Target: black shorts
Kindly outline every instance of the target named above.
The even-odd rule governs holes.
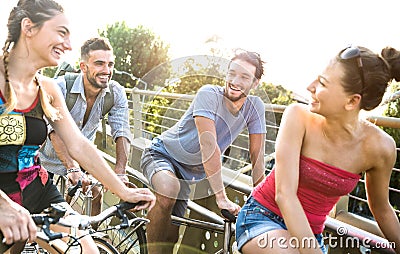
[[[31,213],[41,213],[42,211],[50,206],[50,204],[65,202],[65,200],[57,188],[53,183],[53,181],[49,176],[48,180],[44,186],[41,181],[40,177],[36,177],[36,179],[29,184],[22,192],[23,206]]]

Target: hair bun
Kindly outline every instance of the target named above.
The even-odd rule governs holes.
[[[382,58],[384,58],[390,66],[392,78],[396,80],[396,81],[400,81],[400,51],[399,51],[392,47],[385,47],[387,48],[382,49],[381,54]]]

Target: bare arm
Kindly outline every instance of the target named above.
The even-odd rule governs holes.
[[[213,120],[204,117],[198,116],[194,118],[195,120],[196,127],[198,131],[199,140],[202,157],[203,164],[207,178],[210,184],[210,185],[216,196],[216,200],[217,204],[220,209],[228,209],[232,214],[237,214],[240,208],[239,206],[229,200],[227,197],[223,183],[222,177],[221,166],[222,168],[221,159],[221,152],[218,146],[216,136],[215,124]]]
[[[252,164],[252,168],[253,168],[252,172],[253,188],[265,178],[265,162],[264,158],[265,144],[265,134],[250,134],[249,136],[250,150],[249,148],[251,162]]]
[[[79,169],[80,167],[79,163],[74,160],[70,155],[64,143],[61,139],[56,133],[55,131],[52,131],[49,135],[50,140],[57,155],[59,159],[62,163],[66,169]],[[72,172],[67,174],[69,180],[73,185],[77,184],[78,180],[81,179],[82,181],[83,186],[88,186],[90,183],[88,179],[84,176],[83,178],[84,173],[80,171],[81,172]]]
[[[396,147],[394,141],[391,139],[387,139],[386,141],[378,142],[386,145],[382,145],[384,151],[380,150],[381,154],[374,159],[377,165],[375,168],[371,169],[366,172],[366,185],[367,197],[370,209],[381,230],[389,242],[394,242],[396,247],[396,253],[400,253],[400,223],[392,207],[389,202],[389,192],[388,190],[392,171],[396,158]]]
[[[47,81],[45,89],[54,99],[53,105],[61,111],[62,119],[54,121],[50,121],[54,129],[64,143],[71,157],[96,178],[102,182],[109,190],[113,192],[122,199],[129,202],[148,201],[142,208],[145,208],[154,206],[155,200],[155,196],[147,189],[131,189],[125,186],[124,184],[116,175],[102,156],[98,153],[97,149],[88,139],[83,136],[70,115],[66,106],[65,101],[60,91],[56,87],[53,81]]]
[[[298,104],[294,106],[290,106],[285,110],[280,127],[276,143],[276,167],[275,171],[276,185],[276,201],[282,214],[289,232],[291,236],[297,238],[300,242],[304,239],[312,239],[314,236],[311,229],[302,206],[297,196],[299,176],[299,160],[304,134],[305,136],[305,119],[307,118],[305,110],[300,108]],[[321,253],[320,248],[312,248],[310,249],[299,249],[300,253]]]
[[[36,238],[37,229],[35,224],[31,218],[30,214],[25,208],[14,202],[2,191],[0,189],[0,229],[5,239],[7,244],[11,244],[14,242],[28,239],[33,240]]]
[[[128,139],[124,137],[121,136],[116,139],[116,164],[114,169],[115,173],[119,175],[120,179],[124,182],[129,182],[129,180],[125,174],[126,174],[126,168],[128,161],[130,150],[130,143]]]
[[[60,138],[55,132],[56,131],[52,131],[49,135],[50,140],[57,155],[59,159],[62,163],[66,169],[75,168],[79,168],[79,164],[70,156],[66,148],[64,143]]]

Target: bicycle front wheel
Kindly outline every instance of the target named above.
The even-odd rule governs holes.
[[[100,253],[101,254],[119,254],[118,250],[106,240],[101,238],[94,237],[93,239]]]
[[[119,225],[120,221],[118,217],[112,216],[107,218],[100,223],[97,229],[98,232],[103,232],[107,234],[110,240],[112,245],[122,254],[147,254],[146,238],[145,229],[143,225],[138,225],[134,223],[129,227],[125,229],[116,229],[115,226]],[[135,214],[129,211],[123,211],[127,216],[129,220],[136,218]]]

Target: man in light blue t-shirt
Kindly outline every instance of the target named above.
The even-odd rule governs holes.
[[[219,209],[226,209],[236,215],[241,207],[231,201],[227,197],[222,179],[221,169],[222,165],[221,158],[222,154],[243,130],[247,128],[249,135],[249,150],[253,168],[252,177],[254,186],[264,179],[264,146],[266,129],[265,124],[265,111],[264,104],[259,97],[249,95],[250,90],[257,86],[263,73],[263,62],[257,53],[245,51],[241,51],[231,59],[224,87],[212,85],[204,85],[197,93],[189,108],[178,122],[172,127],[153,140],[152,145],[144,151],[141,161],[141,169],[155,191],[157,199],[155,207],[147,214],[150,221],[147,227],[147,238],[149,243],[149,253],[171,253],[174,246],[178,239],[179,227],[171,224],[171,214],[183,216],[187,206],[187,202],[190,192],[189,185],[202,179],[207,178],[215,197]],[[153,243],[167,242],[172,244],[155,244]]]

